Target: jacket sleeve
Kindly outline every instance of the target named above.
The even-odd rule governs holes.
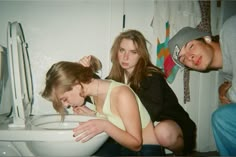
[[[138,93],[138,95],[141,100],[143,104],[146,108],[149,113],[151,118],[153,122],[155,121],[159,121],[160,117],[164,104],[165,87],[166,83],[165,80],[162,75],[158,74],[152,74],[154,75],[145,78],[141,83],[141,87]]]

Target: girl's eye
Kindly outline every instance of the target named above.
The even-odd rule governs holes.
[[[191,44],[189,48],[192,49],[193,48],[193,44]]]
[[[120,48],[119,51],[121,53],[123,53],[125,50],[122,48]]]
[[[67,102],[67,98],[62,98],[61,101],[62,103],[66,103]]]
[[[137,51],[130,51],[134,54],[137,54]]]

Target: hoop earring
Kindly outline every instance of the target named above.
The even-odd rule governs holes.
[[[210,36],[206,36],[205,38],[204,36],[205,41],[207,42],[211,42],[212,40]]]

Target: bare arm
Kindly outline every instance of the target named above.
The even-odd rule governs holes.
[[[129,88],[125,86],[120,86],[122,87],[115,88],[113,89],[111,97],[111,101],[112,113],[115,114],[120,117],[124,124],[125,128],[125,130],[123,130],[117,127],[117,126],[106,120],[98,120],[100,119],[91,120],[81,123],[78,127],[74,129],[75,134],[74,135],[79,137],[75,140],[84,142],[90,139],[96,135],[104,131],[105,132],[116,141],[125,147],[135,151],[140,150],[142,143],[142,132],[141,123],[138,106],[137,102],[134,95]]]
[[[231,82],[225,81],[224,83],[220,85],[219,90],[219,98],[221,103],[224,104],[228,104],[232,102],[230,100],[227,96],[227,92],[232,85]]]
[[[126,131],[120,130],[120,129],[112,136],[114,140],[115,140],[122,145],[129,148],[133,150],[138,150],[141,148],[142,142],[142,131],[140,115],[137,101],[133,93],[128,87],[124,86],[120,86],[119,88],[114,88],[117,89],[112,92],[112,97],[111,101],[112,105],[112,112],[116,114],[120,117],[124,124],[125,128]],[[112,134],[115,130],[109,130]]]

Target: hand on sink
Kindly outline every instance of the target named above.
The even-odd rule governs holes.
[[[85,122],[79,122],[79,126],[73,129],[74,133],[73,136],[77,138],[75,139],[78,143],[78,141],[85,142],[89,140],[95,136],[105,131],[105,129],[108,125],[109,121],[108,121],[104,119],[92,119]]]

